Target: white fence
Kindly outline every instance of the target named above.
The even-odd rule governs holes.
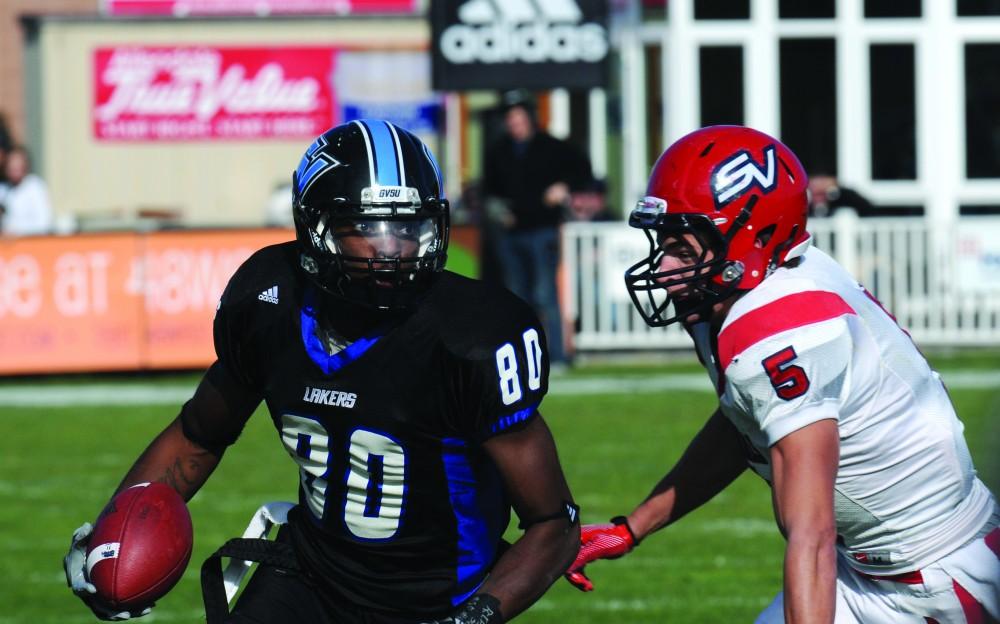
[[[839,211],[835,218],[810,220],[809,227],[815,245],[834,256],[891,311],[920,346],[1000,346],[1000,217],[963,217],[950,227],[934,228],[924,217],[858,218],[849,211]],[[690,339],[677,324],[664,328],[648,328],[633,308],[623,283],[624,270],[647,254],[647,243],[642,233],[622,223],[567,223],[563,231],[563,260],[567,281],[567,304],[565,314],[575,321],[575,346],[578,351],[631,350],[690,347]]]

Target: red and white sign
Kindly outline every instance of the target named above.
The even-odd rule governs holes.
[[[311,138],[333,126],[339,116],[331,81],[338,49],[329,47],[305,47],[243,48],[192,46],[171,47],[130,47],[98,48],[94,54],[94,96],[92,112],[94,135],[97,139],[122,141],[278,138]]]
[[[103,0],[105,14],[117,16],[173,16],[177,17],[219,15],[255,15],[259,16],[274,15],[309,14],[313,15],[326,14],[414,14],[417,8],[417,0]]]

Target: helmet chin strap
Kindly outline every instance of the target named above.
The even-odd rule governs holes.
[[[734,220],[732,225],[728,230],[725,239],[728,244],[739,231],[749,220],[752,215],[752,212],[759,199],[758,195],[752,195],[748,200],[737,216]]]
[[[690,325],[694,323],[705,321],[711,321],[715,315],[715,306],[726,301],[735,296],[740,297],[746,292],[738,288],[738,279],[726,286],[722,287],[707,281],[704,285],[697,287],[698,296],[682,301],[674,302],[675,311],[685,325]],[[693,315],[698,316],[694,321],[688,322],[686,318]]]
[[[688,319],[692,316],[698,317],[692,322],[700,322],[706,311],[709,311],[714,304],[713,302],[701,297],[696,298],[689,298],[683,301],[674,302],[675,313],[681,320],[682,323],[689,324]]]

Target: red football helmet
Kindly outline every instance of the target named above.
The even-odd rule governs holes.
[[[627,270],[625,280],[634,303],[649,326],[663,326],[704,310],[740,290],[751,290],[776,268],[803,254],[811,239],[805,228],[807,213],[807,176],[797,157],[785,144],[761,132],[741,126],[710,126],[688,134],[669,147],[654,165],[645,195],[630,215],[629,225],[644,230],[650,243],[650,255]],[[660,265],[667,239],[692,234],[700,244],[701,255],[693,265],[663,271]],[[685,284],[683,301],[674,301],[666,289]]]

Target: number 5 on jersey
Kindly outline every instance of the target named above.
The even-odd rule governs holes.
[[[523,394],[514,344],[506,343],[496,350],[496,361],[499,380],[499,387],[502,400],[505,405],[510,405],[521,399]],[[522,336],[527,365],[526,378],[528,389],[534,391],[541,387],[542,363],[542,351],[538,332],[533,327],[524,332]]]
[[[789,364],[797,358],[797,354],[791,345],[766,358],[761,362],[778,396],[782,399],[787,401],[803,395],[809,388],[810,382],[803,368],[799,366]]]

